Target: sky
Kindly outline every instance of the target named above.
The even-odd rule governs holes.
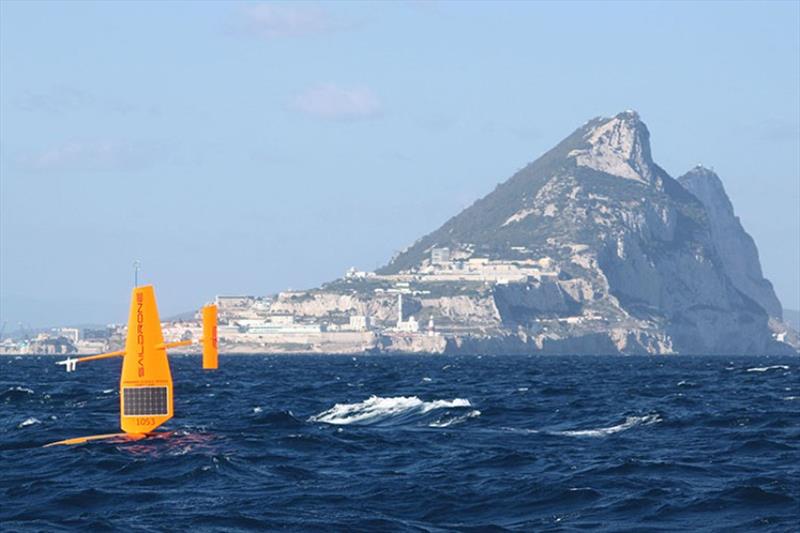
[[[352,2],[342,3],[130,2],[20,2],[0,1],[0,323],[33,327],[125,321],[135,259],[141,261],[141,281],[156,284],[162,316],[191,310],[221,294],[264,294],[312,287],[341,276],[350,266],[371,270],[488,192],[589,119],[635,108],[649,127],[654,159],[675,178],[700,162],[718,172],[742,222],[759,247],[762,266],[786,309],[800,309],[800,2],[608,3]]]

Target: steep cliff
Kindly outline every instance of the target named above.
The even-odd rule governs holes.
[[[761,306],[772,317],[782,320],[782,307],[771,284],[763,275],[755,242],[742,226],[740,220],[736,215],[719,177],[711,170],[699,165],[677,179],[681,184],[702,202],[707,212],[712,238],[722,261],[724,271],[738,289]]]

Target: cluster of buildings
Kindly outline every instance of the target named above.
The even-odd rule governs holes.
[[[219,317],[218,335],[223,351],[321,351],[338,352],[361,351],[398,338],[409,340],[439,336],[431,311],[415,316],[411,305],[407,310],[404,298],[429,298],[435,284],[473,282],[484,284],[509,284],[558,275],[558,271],[551,259],[494,260],[472,257],[472,253],[454,252],[445,247],[434,247],[419,267],[408,271],[385,275],[349,269],[345,275],[345,281],[368,281],[366,292],[382,302],[384,313],[375,317],[367,315],[363,306],[360,313],[353,308],[324,308],[321,312],[307,313],[302,306],[284,304],[314,297],[304,292],[285,292],[274,297],[242,295],[222,295],[215,298]],[[113,324],[103,328],[60,328],[41,333],[33,338],[0,341],[0,353],[39,354],[86,354],[120,349],[124,344],[127,326]],[[162,324],[165,342],[198,339],[203,335],[200,315],[189,319],[169,321]],[[396,309],[396,320],[384,310]]]
[[[33,335],[25,333],[21,338],[5,338],[0,341],[0,354],[88,354],[106,351],[112,344],[121,342],[124,338],[125,327],[117,325],[111,325],[105,328],[54,328],[48,331],[40,331]]]
[[[416,283],[455,282],[476,282],[496,284],[521,283],[533,278],[540,280],[545,277],[558,275],[559,271],[556,263],[548,257],[538,259],[494,260],[487,258],[466,256],[463,252],[452,253],[448,247],[433,247],[430,252],[430,258],[424,261],[419,268],[394,274],[383,275],[372,272],[359,271],[354,268],[349,269],[345,275],[345,279]],[[523,252],[527,251],[524,247],[513,247],[514,251]]]

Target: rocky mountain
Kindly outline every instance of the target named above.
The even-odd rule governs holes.
[[[473,307],[490,306],[485,314],[495,317],[495,322],[478,334],[455,335],[448,340],[448,351],[480,352],[749,354],[793,351],[785,335],[778,339],[769,326],[770,316],[780,320],[780,305],[769,282],[762,277],[755,244],[742,228],[717,177],[705,169],[695,169],[676,181],[652,160],[648,129],[635,111],[627,111],[611,118],[597,118],[589,121],[540,158],[525,167],[491,192],[395,257],[377,274],[387,276],[418,272],[430,266],[432,249],[447,248],[453,260],[485,259],[489,261],[547,261],[557,275],[477,288],[471,297]],[[418,304],[422,315],[441,316],[441,309],[429,299]],[[459,316],[448,317],[457,324]]]
[[[782,306],[774,292],[772,285],[763,275],[755,242],[742,226],[725,191],[722,181],[713,171],[699,165],[677,179],[679,183],[702,202],[706,210],[713,240],[721,259],[724,270],[737,289],[758,303],[772,317],[782,320]]]

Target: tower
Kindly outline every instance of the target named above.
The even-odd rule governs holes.
[[[398,321],[397,325],[399,328],[403,321],[403,297],[402,293],[398,293]]]

